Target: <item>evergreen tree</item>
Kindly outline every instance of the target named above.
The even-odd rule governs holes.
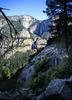
[[[48,15],[46,16],[50,16],[49,17],[52,21],[51,32],[55,34],[61,35],[61,33],[64,38],[66,49],[67,53],[68,51],[69,45],[71,44],[72,40],[69,35],[71,35],[72,37],[72,30],[71,32],[72,25],[72,0],[46,0],[46,7],[47,5],[46,11],[43,11]],[[68,31],[69,29],[70,31],[70,32]],[[70,24],[71,22],[71,26]]]

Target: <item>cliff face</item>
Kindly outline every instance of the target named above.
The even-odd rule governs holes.
[[[8,19],[12,22],[19,34],[19,39],[20,37],[19,42],[19,46],[20,46],[22,47],[17,50],[21,51],[26,52],[26,51],[31,49],[31,46],[34,40],[35,42],[36,38],[39,38],[38,43],[38,47],[41,48],[39,47],[44,47],[46,44],[46,39],[43,39],[44,35],[42,36],[43,33],[48,31],[47,26],[48,28],[48,24],[46,20],[42,21],[40,21],[28,15],[24,16],[8,16]],[[3,40],[2,46],[4,47],[5,46],[10,46],[11,44],[11,37],[8,24],[7,23],[5,19],[1,16],[0,17],[0,25],[1,33],[7,36],[9,40],[10,41],[6,40],[5,39],[5,44]],[[12,28],[12,35],[15,36],[14,30]],[[2,53],[4,53],[3,47],[0,51]],[[14,45],[17,43],[17,40],[15,40]]]
[[[41,35],[45,32],[49,32],[50,27],[49,29],[49,27],[51,24],[50,20],[44,20],[42,21],[38,22],[40,23],[34,23],[34,24],[30,26],[29,30],[33,33],[33,32],[38,35],[41,36],[43,36]]]
[[[39,36],[41,36],[44,32],[48,32],[49,29],[49,25],[52,23],[48,20],[46,20],[40,21],[28,15],[24,16],[14,16],[8,17],[15,26],[18,31],[20,31],[25,28],[26,29],[30,32]],[[1,15],[0,18],[0,29],[2,28],[6,28],[5,27],[7,28],[7,22],[5,20]],[[20,27],[17,26],[21,25],[20,26]]]
[[[32,17],[32,16],[27,15],[25,16],[8,16],[8,19],[12,22],[19,34],[19,39],[20,37],[19,42],[19,46],[23,46],[23,48],[20,48],[24,50],[22,51],[26,52],[26,51],[31,49],[31,46],[34,40],[35,42],[36,38],[39,38],[38,43],[38,47],[44,47],[46,44],[46,39],[48,39],[51,35],[52,34],[48,33],[50,22],[49,20],[40,21]],[[5,19],[1,16],[0,17],[0,27],[1,33],[7,36],[9,40],[10,41],[6,40],[4,41],[6,42],[5,44],[3,40],[2,46],[6,45],[4,46],[6,46],[10,45],[9,46],[11,45],[11,40],[10,42],[11,38],[10,31],[9,32],[9,27]],[[12,28],[12,35],[15,36],[14,30]],[[14,43],[14,46],[17,42],[17,39]],[[3,50],[4,51],[2,48],[1,52],[1,54]],[[25,50],[23,49],[25,46]],[[21,51],[23,50],[18,49]]]
[[[8,18],[12,21],[19,33],[19,47],[14,48],[13,51],[8,52],[8,53],[6,56],[6,58],[10,58],[11,56],[15,57],[16,55],[13,54],[17,53],[18,55],[17,51],[19,51],[19,55],[17,56],[17,60],[14,62],[13,58],[12,60],[12,64],[10,60],[8,64],[7,63],[7,62],[1,65],[0,64],[1,69],[3,67],[1,75],[2,74],[7,75],[7,77],[11,76],[11,75],[12,70],[13,70],[13,73],[17,73],[11,79],[6,81],[0,80],[1,87],[0,87],[3,91],[0,92],[0,96],[1,100],[3,99],[12,100],[23,100],[21,99],[28,100],[50,100],[56,98],[54,99],[67,100],[72,100],[72,77],[70,78],[68,77],[72,76],[72,62],[72,56],[70,59],[69,57],[66,53],[64,48],[60,47],[54,43],[48,46],[47,46],[36,53],[34,54],[27,54],[27,55],[23,57],[23,53],[22,55],[21,53],[31,49],[32,42],[38,37],[38,46],[39,48],[45,46],[46,44],[46,39],[47,39],[52,36],[49,32],[48,34],[49,27],[48,27],[50,24],[48,20],[40,21],[39,21],[35,19],[30,16],[13,16]],[[3,18],[1,18],[0,27],[1,28],[2,28],[1,32],[6,35],[10,38],[9,31],[8,32],[9,29],[6,22]],[[28,55],[27,62],[28,63],[26,63],[26,58]],[[10,91],[7,91],[7,87],[11,88],[9,89],[8,90]],[[13,43],[16,44],[17,40]],[[25,67],[21,69],[20,69],[21,67]],[[12,89],[12,93],[10,90],[10,89]],[[18,65],[19,67],[19,72],[18,69]],[[2,51],[3,53],[3,49],[2,47]],[[22,61],[21,63],[20,65],[20,61]],[[25,65],[24,65],[25,63],[27,64]],[[44,39],[41,38],[46,38]],[[10,59],[5,59],[8,60]],[[17,75],[17,80],[16,78]],[[5,91],[4,89],[5,86]],[[64,99],[59,99],[62,98]],[[14,91],[13,89],[14,87]],[[4,72],[6,73],[3,73]]]
[[[39,21],[31,16],[27,15],[24,15],[20,16],[13,16],[9,17],[10,20],[19,21],[20,21],[22,25],[26,28],[27,28],[31,27],[29,26],[36,22],[40,22]]]

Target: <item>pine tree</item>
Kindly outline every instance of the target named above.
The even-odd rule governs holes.
[[[49,17],[52,21],[51,32],[55,34],[61,35],[61,33],[63,37],[65,42],[66,50],[68,52],[69,45],[71,44],[72,40],[69,35],[71,34],[72,37],[72,31],[70,31],[71,33],[68,32],[68,30],[71,30],[72,25],[69,25],[69,23],[72,23],[71,20],[72,22],[72,0],[46,0],[46,7],[47,5],[46,11],[43,11],[48,15],[46,16],[50,16]]]

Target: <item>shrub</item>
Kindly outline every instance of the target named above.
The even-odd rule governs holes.
[[[49,60],[48,59],[46,56],[45,58],[41,60],[36,62],[35,65],[35,73],[31,82],[31,87],[33,90],[37,89],[36,90],[39,88],[43,88],[45,84],[45,74],[42,74],[42,72],[45,72],[48,68],[48,64],[45,63]]]
[[[48,58],[46,57],[41,60],[36,62],[35,65],[35,69],[36,73],[41,72],[41,71],[44,72],[49,68],[48,63]]]
[[[7,67],[4,66],[2,69],[2,75],[4,79],[10,79],[11,77],[11,70]]]
[[[31,88],[34,90],[38,90],[39,88],[43,88],[45,83],[45,76],[40,73],[38,73],[38,75],[32,79],[31,84]]]
[[[10,58],[9,59],[5,59],[1,58],[0,61],[0,78],[4,79],[2,78],[6,76],[6,78],[9,78],[14,75],[17,71],[19,69],[23,67],[26,67],[24,66],[28,63],[29,55],[33,52],[30,51],[25,52],[27,53],[16,52],[15,55],[14,55]]]
[[[45,61],[43,60],[39,61],[35,64],[35,68],[36,72],[34,76],[32,81],[31,86],[33,89],[36,89],[48,86],[48,84],[49,84],[51,80],[55,79],[59,78],[57,79],[67,78],[71,76],[72,76],[72,56],[68,57],[70,58],[64,60],[60,65],[54,67],[48,68],[47,67],[47,71],[46,69],[44,73],[43,72],[44,76],[44,78],[42,74],[42,69],[43,69],[45,65]]]
[[[57,66],[54,68],[48,70],[46,74],[45,83],[47,85],[48,85],[50,81],[54,79],[58,78],[62,79],[60,78],[67,78],[71,76],[72,74],[72,57],[70,57],[63,62],[63,63],[58,66]]]

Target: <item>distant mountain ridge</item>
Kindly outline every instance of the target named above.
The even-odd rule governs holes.
[[[11,21],[11,23],[12,21],[14,25],[18,27],[15,28],[19,30],[17,31],[22,31],[22,29],[24,29],[30,32],[31,34],[32,32],[32,36],[34,34],[39,36],[43,36],[41,35],[45,32],[48,32],[49,30],[49,26],[51,23],[48,19],[46,20],[40,21],[36,19],[31,16],[27,15],[23,15],[19,16],[15,15],[17,16],[8,16],[8,17]],[[7,24],[4,18],[3,19],[1,15],[0,18],[0,28],[7,26]]]
[[[37,34],[35,35],[43,36],[41,35],[45,32],[49,32],[50,27],[49,27],[51,23],[48,19],[47,20],[39,21],[39,23],[35,22],[37,23],[32,24],[29,28],[29,29],[31,32]],[[33,31],[33,29],[34,29],[34,30]]]
[[[31,16],[27,15],[23,16],[8,16],[8,19],[12,22],[19,34],[18,36],[23,39],[19,39],[19,46],[23,47],[24,48],[25,47],[25,49],[21,50],[23,49],[21,47],[18,51],[25,52],[28,50],[32,49],[31,48],[32,43],[37,39],[35,38],[39,38],[38,43],[38,47],[41,48],[39,47],[44,47],[46,44],[46,40],[47,36],[46,37],[44,35],[44,31],[46,34],[45,35],[49,35],[49,36],[51,35],[47,34],[48,28],[48,22],[49,24],[48,20],[40,21],[36,19]],[[4,35],[8,36],[9,40],[11,40],[9,29],[9,27],[5,19],[1,16],[0,17],[0,25],[1,33],[6,34]],[[12,35],[15,36],[13,28],[12,30],[13,31]],[[9,41],[8,43],[6,41],[5,45],[8,46],[9,44],[8,45]],[[14,43],[14,46],[17,42],[16,40]],[[44,38],[42,37],[45,37],[45,40]],[[3,53],[3,48],[2,51]],[[43,33],[43,36],[42,35]]]

